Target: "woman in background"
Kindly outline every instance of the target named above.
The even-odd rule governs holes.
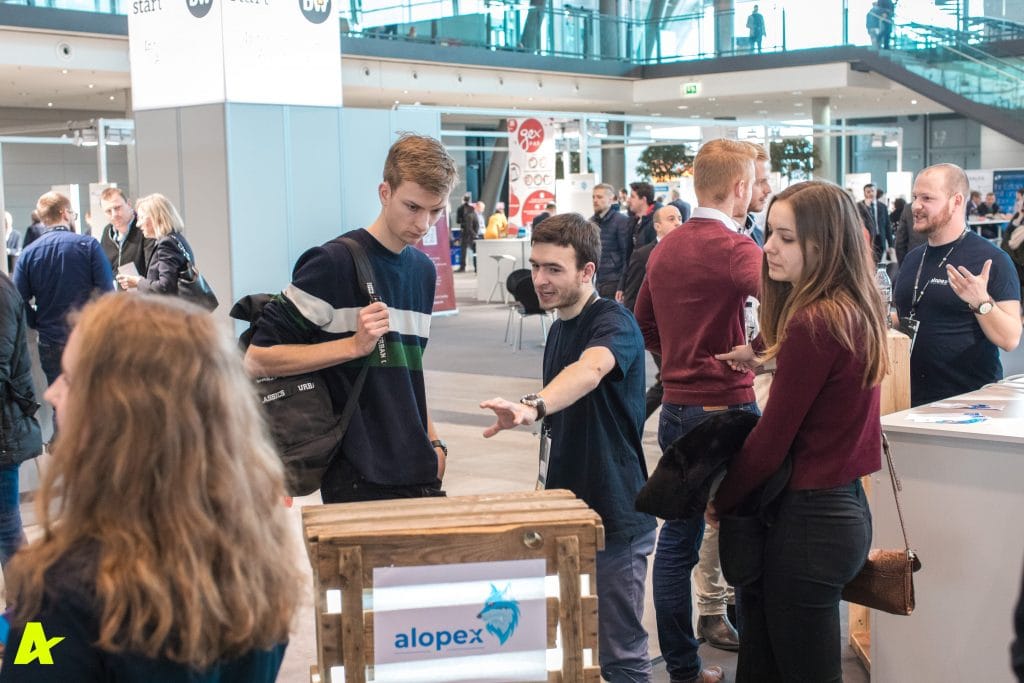
[[[768,209],[760,314],[761,340],[766,348],[756,357],[748,345],[717,357],[742,370],[775,358],[777,366],[771,393],[760,420],[734,461],[708,509],[708,520],[716,524],[718,514],[732,511],[790,457],[793,475],[780,498],[775,523],[767,529],[762,577],[740,591],[742,633],[736,682],[741,683],[826,683],[842,681],[839,602],[842,589],[864,565],[871,542],[871,517],[859,477],[881,468],[880,385],[888,366],[885,315],[855,204],[841,188],[828,182],[814,181],[795,184],[774,197]]]
[[[135,208],[138,225],[146,238],[156,240],[147,267],[146,276],[120,274],[115,278],[124,290],[135,289],[141,292],[151,292],[178,296],[178,279],[190,261],[194,262],[194,252],[182,233],[183,222],[178,211],[166,197],[160,194],[152,194],[137,200]]]
[[[246,378],[235,344],[204,310],[172,298],[108,296],[89,304],[79,315],[62,358],[62,374],[45,394],[62,416],[62,424],[36,500],[42,538],[19,551],[7,569],[7,599],[15,608],[0,681],[270,682],[275,681],[302,588],[295,562],[296,544],[282,501],[285,494],[282,466],[266,434],[251,382]],[[52,648],[52,662],[13,663],[23,637],[39,638],[38,628],[49,638],[64,638]]]

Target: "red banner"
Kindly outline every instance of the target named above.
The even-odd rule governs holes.
[[[435,314],[457,311],[452,268],[448,219],[447,211],[445,211],[434,226],[416,246],[429,257],[435,266],[437,274],[433,312]]]

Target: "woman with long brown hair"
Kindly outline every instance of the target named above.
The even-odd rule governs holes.
[[[38,496],[37,514],[43,536],[17,554],[7,570],[7,598],[15,610],[0,681],[274,681],[301,592],[300,577],[294,564],[296,541],[283,506],[283,470],[264,427],[252,386],[244,372],[235,344],[205,311],[170,297],[109,296],[87,305],[78,316],[62,359],[61,375],[45,394],[61,414],[61,427]],[[64,639],[51,648],[52,662],[13,663],[23,638],[40,637]]]
[[[774,359],[778,365],[764,414],[735,459],[708,509],[709,521],[735,509],[745,497],[777,471],[789,455],[793,471],[786,489],[776,502],[775,521],[767,530],[762,577],[740,591],[741,641],[737,682],[825,682],[842,681],[839,605],[842,588],[858,573],[866,558],[871,539],[871,517],[859,478],[880,468],[881,436],[879,417],[880,385],[888,367],[884,305],[874,282],[870,255],[863,239],[855,204],[839,186],[814,180],[791,186],[772,199],[768,212],[760,314],[762,352],[756,356],[749,345],[718,356],[737,370]]]

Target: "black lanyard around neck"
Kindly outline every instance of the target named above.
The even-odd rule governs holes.
[[[926,251],[922,256],[918,267],[914,283],[914,290],[911,305],[911,317],[913,317],[919,304],[932,280],[931,278],[925,283],[924,287],[919,289],[921,276],[926,253]],[[964,230],[955,242],[951,246],[937,266],[937,270],[941,272],[950,256],[956,247],[963,241],[967,234],[967,229]]]

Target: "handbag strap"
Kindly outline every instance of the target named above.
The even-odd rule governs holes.
[[[909,556],[914,556],[914,552],[911,549],[906,529],[900,501],[899,493],[902,489],[902,485],[896,472],[889,443],[884,431],[882,434],[882,443],[887,463],[892,485],[898,517],[907,552]]]
[[[193,272],[197,273],[199,272],[197,267],[194,263],[193,259],[189,253],[173,231],[168,236],[173,240],[186,260],[186,268],[191,268]]]

